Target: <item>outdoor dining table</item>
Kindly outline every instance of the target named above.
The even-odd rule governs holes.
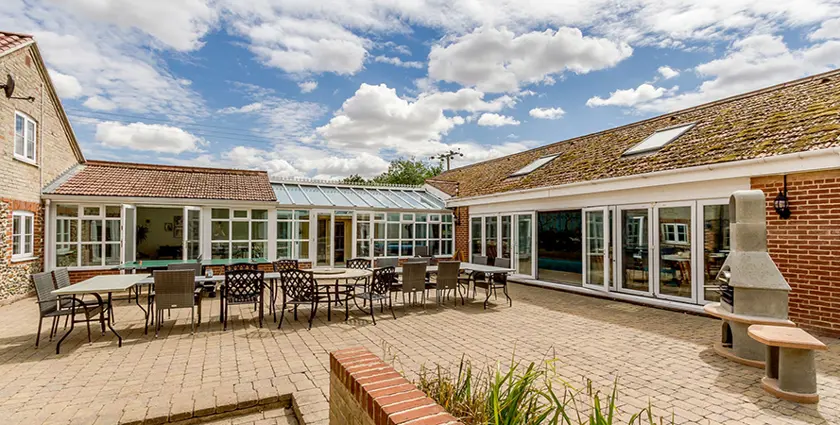
[[[328,298],[331,289],[334,297],[328,305],[328,320],[331,320],[331,304],[341,305],[342,301],[339,295],[346,295],[343,303],[345,306],[345,320],[349,319],[349,298],[357,283],[372,276],[373,272],[367,269],[327,268],[315,268],[305,270],[313,272],[313,277],[319,286],[327,289]],[[343,284],[339,283],[342,279],[346,282]],[[354,282],[350,283],[351,279]]]
[[[101,294],[107,293],[107,301],[104,305],[100,313],[102,320],[106,321],[108,328],[118,337],[118,346],[122,346],[122,338],[116,330],[112,327],[113,322],[112,295],[115,292],[122,292],[134,287],[141,281],[149,277],[149,274],[124,274],[120,275],[100,275],[72,285],[52,291],[54,295],[93,295],[102,305],[102,299]],[[72,320],[70,327],[63,337],[59,340],[56,346],[56,354],[59,354],[61,344],[70,334],[75,327]],[[137,305],[147,314],[146,310],[137,301]],[[72,307],[75,316],[75,302]]]
[[[462,262],[459,269],[489,274],[495,274],[510,273],[515,271],[515,269],[498,267],[486,265]],[[426,269],[426,273],[437,273],[439,267],[435,265],[429,265]],[[403,274],[403,267],[396,267],[395,270],[396,274]]]

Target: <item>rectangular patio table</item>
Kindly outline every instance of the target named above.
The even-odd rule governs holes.
[[[493,274],[510,273],[515,271],[514,269],[469,263],[462,263],[460,265],[461,270],[467,270],[475,272],[479,272],[489,274]],[[426,268],[427,273],[437,273],[439,267],[435,265],[431,265]],[[395,267],[395,271],[398,275],[403,273],[403,267]]]
[[[125,274],[121,275],[100,275],[72,285],[52,291],[54,295],[94,295],[101,305],[102,299],[100,294],[107,293],[107,301],[100,313],[100,317],[107,322],[107,326],[118,338],[118,346],[122,346],[122,338],[112,326],[112,294],[115,292],[122,292],[134,287],[141,281],[149,276],[148,274]],[[61,344],[69,335],[73,330],[74,326],[72,320],[70,328],[66,333],[58,342],[56,346],[56,354],[59,354]],[[137,304],[146,315],[145,309],[138,302]],[[75,316],[75,302],[72,307]]]

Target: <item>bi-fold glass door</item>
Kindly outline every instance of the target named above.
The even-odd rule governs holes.
[[[642,204],[634,205],[619,206],[616,211],[616,219],[618,239],[616,246],[616,287],[618,291],[641,295],[652,295],[651,274],[653,263],[650,253],[651,239],[651,223],[652,213],[650,204]]]
[[[611,229],[610,222],[611,215],[608,207],[584,208],[583,245],[583,286],[603,291],[608,291],[610,282],[610,267]]]
[[[694,264],[696,257],[693,249],[694,233],[695,202],[656,203],[654,222],[656,223],[654,244],[655,248],[655,254],[653,258],[653,281],[654,293],[656,297],[686,302],[696,300],[695,287]]]
[[[182,250],[184,260],[197,260],[201,254],[201,208],[198,207],[184,206],[183,217]]]
[[[334,265],[333,244],[333,211],[313,211],[311,218],[311,228],[314,229],[314,243],[310,244],[315,253],[310,253],[310,258],[315,258],[315,267],[331,267]]]

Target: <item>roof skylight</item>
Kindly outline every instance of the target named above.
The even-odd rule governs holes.
[[[510,175],[509,177],[516,177],[526,175],[532,172],[548,163],[560,155],[551,155],[542,157],[534,161]]]
[[[629,149],[623,153],[623,156],[645,153],[657,150],[679,137],[695,125],[691,124],[684,125],[658,130],[639,143]]]

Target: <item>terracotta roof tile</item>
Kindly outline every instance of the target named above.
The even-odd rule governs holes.
[[[444,184],[439,181],[457,182],[458,197],[466,197],[620,177],[710,164],[772,156],[840,146],[840,69],[802,79],[604,131],[544,146],[524,152],[451,170],[427,182],[450,194],[455,194],[454,183]],[[689,123],[697,124],[680,137],[653,153],[622,157],[624,152],[657,130]],[[526,176],[509,179],[511,174],[538,158],[557,153],[557,158]]]
[[[0,55],[2,55],[8,51],[12,50],[22,45],[27,44],[33,41],[33,37],[29,35],[7,32],[0,32]]]
[[[97,161],[87,161],[84,165],[47,188],[44,192],[50,194],[90,196],[109,196],[222,200],[253,201],[277,201],[266,171],[255,171],[128,163]]]

